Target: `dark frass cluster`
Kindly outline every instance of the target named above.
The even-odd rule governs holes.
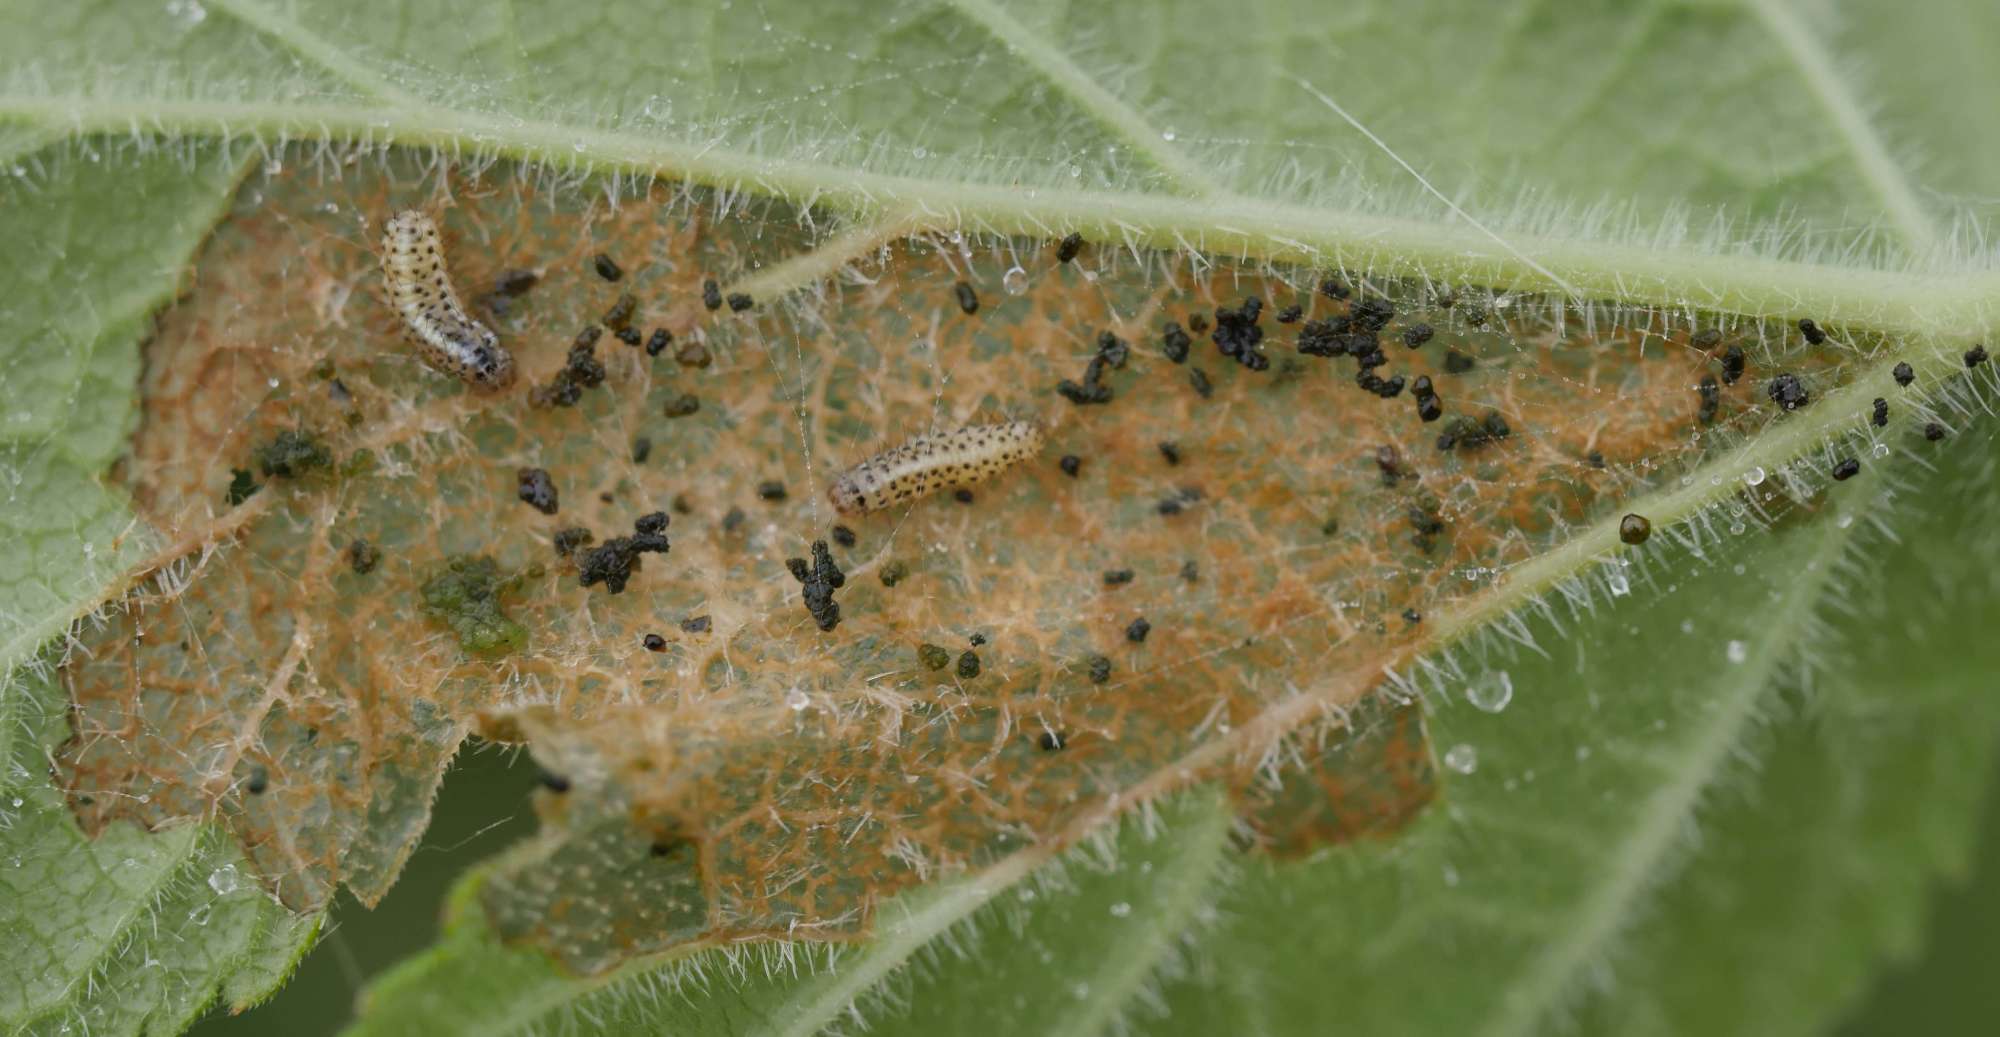
[[[1301,355],[1325,358],[1353,357],[1357,367],[1355,382],[1360,389],[1384,399],[1400,397],[1408,382],[1402,373],[1384,377],[1375,371],[1390,362],[1380,337],[1396,314],[1395,305],[1383,297],[1373,297],[1353,302],[1346,313],[1304,323],[1294,345]],[[1429,377],[1420,375],[1415,396],[1420,419],[1429,423],[1442,415],[1442,404]],[[1405,329],[1401,337],[1407,349],[1420,349],[1434,338],[1435,332],[1431,325],[1419,323]],[[1448,354],[1446,370],[1454,370]]]
[[[1804,383],[1797,375],[1790,373],[1781,373],[1770,382],[1766,389],[1766,395],[1784,411],[1789,412],[1805,406],[1810,402],[1809,392]]]
[[[601,318],[601,324],[615,332],[629,330],[636,311],[637,300],[633,293],[622,293]]]
[[[1436,442],[1437,450],[1444,451],[1477,447],[1509,438],[1512,429],[1497,411],[1490,410],[1478,421],[1461,416],[1449,423]]]
[[[555,515],[559,509],[559,492],[547,470],[539,467],[524,467],[517,470],[517,498],[546,515]]]
[[[671,546],[665,531],[670,521],[666,512],[652,512],[634,521],[634,535],[612,538],[583,554],[577,562],[581,586],[589,587],[601,582],[610,594],[619,594],[624,590],[632,574],[641,567],[642,555],[648,553],[666,554]]]
[[[1427,423],[1438,420],[1442,414],[1442,405],[1429,376],[1420,374],[1411,385],[1414,400],[1421,421]]]
[[[584,390],[602,385],[608,375],[605,366],[596,356],[596,344],[602,336],[603,328],[590,324],[577,334],[567,355],[564,367],[558,370],[547,384],[534,387],[530,392],[529,403],[537,407],[572,407],[579,401]]]
[[[1733,385],[1744,375],[1747,364],[1747,357],[1740,346],[1730,345],[1721,358],[1722,378],[1724,384]]]
[[[1103,383],[1104,374],[1110,369],[1122,369],[1130,358],[1130,345],[1107,329],[1099,334],[1096,352],[1088,363],[1081,383],[1064,378],[1057,386],[1058,393],[1077,405],[1108,403],[1114,397],[1111,388]]]
[[[833,560],[827,542],[823,540],[814,540],[811,549],[811,560],[794,557],[786,560],[788,571],[801,583],[804,604],[821,631],[831,631],[838,625],[840,618],[839,606],[833,597],[835,591],[844,586],[845,574]]]
[[[951,656],[948,650],[940,646],[927,642],[920,645],[918,649],[918,657],[921,664],[927,669],[933,671],[941,671],[951,663]]]
[[[1215,311],[1215,326],[1211,337],[1222,354],[1233,359],[1252,371],[1263,371],[1269,367],[1269,358],[1259,350],[1265,333],[1259,325],[1262,309],[1262,300],[1253,296],[1245,298],[1237,308],[1218,307]]]

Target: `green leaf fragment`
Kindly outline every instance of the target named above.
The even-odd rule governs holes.
[[[286,430],[280,432],[268,442],[260,445],[252,452],[259,470],[267,478],[298,478],[333,465],[332,453],[321,439],[303,430]]]
[[[448,561],[446,569],[426,582],[420,591],[425,610],[436,620],[451,628],[466,652],[487,658],[505,655],[526,645],[528,635],[525,627],[508,616],[503,607],[502,597],[518,588],[519,580],[513,577],[503,578],[495,559],[484,555],[475,557],[459,556]]]

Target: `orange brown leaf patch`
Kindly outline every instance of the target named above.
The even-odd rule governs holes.
[[[145,418],[125,473],[148,519],[182,546],[177,559],[98,630],[66,670],[78,731],[61,764],[85,823],[222,815],[240,832],[261,875],[295,907],[322,904],[338,882],[378,898],[422,828],[439,771],[481,717],[495,737],[525,737],[569,791],[540,794],[545,836],[491,876],[484,898],[501,931],[593,971],[643,951],[751,934],[855,934],[883,896],[1006,853],[1059,847],[1116,810],[1191,781],[1225,781],[1271,847],[1286,852],[1397,825],[1433,794],[1417,708],[1368,702],[1383,673],[1426,647],[1426,616],[1469,598],[1634,487],[1675,475],[1720,431],[1770,420],[1757,375],[1716,391],[1715,426],[1700,421],[1697,382],[1717,364],[1662,314],[1592,314],[1465,289],[1448,307],[1431,286],[1354,280],[1346,300],[1311,291],[1318,277],[1098,246],[1063,264],[1044,243],[918,235],[869,252],[833,282],[735,307],[725,295],[818,241],[791,211],[712,212],[713,198],[660,188],[613,208],[509,179],[452,181],[450,206],[382,170],[348,169],[338,181],[298,174],[261,184],[222,227],[148,353]],[[522,374],[510,391],[479,397],[420,365],[382,300],[371,226],[412,204],[435,208],[461,295],[500,331]],[[854,518],[835,516],[825,490],[844,467],[925,430],[1033,416],[1049,426],[1045,451],[971,491]],[[1356,385],[1356,359],[1299,354],[1304,320],[1355,321],[1387,299],[1377,376],[1431,379],[1444,416],[1426,424],[1409,389],[1391,399]],[[1203,333],[1180,364],[1162,326],[1207,321],[1258,298],[1263,371],[1227,356]],[[578,333],[634,294],[636,330],[670,329],[676,343],[656,356],[605,331],[589,346],[603,379],[578,375]],[[614,595],[593,553],[663,511],[672,550],[637,554]],[[822,631],[787,563],[826,539],[840,621]],[[324,447],[330,463],[290,474],[264,472],[256,451],[287,431]],[[448,603],[475,600],[519,628],[473,652]],[[1344,714],[1374,719],[1293,755],[1274,750]],[[559,503],[553,515],[522,501],[528,471],[544,471]],[[514,267],[541,273],[531,292],[499,300],[489,290]],[[1809,377],[1837,378],[1842,358],[1829,352],[1790,361]],[[262,487],[229,507],[235,468]],[[484,557],[476,584],[436,582]],[[601,252],[625,270],[615,285],[592,269]],[[1400,336],[1421,321],[1435,334],[1412,349]],[[380,555],[363,572],[355,541]]]

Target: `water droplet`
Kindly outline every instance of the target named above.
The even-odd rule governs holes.
[[[165,6],[166,13],[184,28],[192,28],[206,19],[207,12],[204,5],[198,0],[170,0]]]
[[[1082,173],[1081,167],[1077,165],[1071,165],[1069,168],[1069,176],[1074,179],[1080,177]]]
[[[1110,906],[1109,911],[1112,916],[1122,918],[1129,916],[1132,909],[1130,904],[1125,902],[1117,902]]]
[[[577,141],[573,143],[572,148],[573,152],[580,154],[586,151],[586,144],[582,141]]]
[[[227,895],[236,891],[239,887],[239,878],[237,870],[233,864],[226,864],[210,873],[207,879],[207,883],[212,890],[219,895]]]
[[[1474,707],[1489,713],[1498,713],[1504,710],[1512,700],[1514,690],[1510,674],[1504,670],[1492,670],[1476,679],[1468,688],[1466,694],[1468,700]]]
[[[1730,524],[1729,530],[1732,535],[1743,535],[1747,530],[1747,526],[1741,521]]]
[[[1683,634],[1692,634],[1694,631],[1694,622],[1690,619],[1685,619],[1678,625]]]
[[[1767,472],[1760,466],[1748,470],[1744,475],[1744,479],[1747,484],[1751,486],[1759,486],[1765,481]]]
[[[1461,743],[1454,746],[1446,752],[1443,761],[1446,767],[1453,772],[1464,775],[1472,774],[1476,770],[1478,762],[1476,748],[1469,744]]]
[[[1614,597],[1622,597],[1630,593],[1630,584],[1623,572],[1614,570],[1607,577],[1607,585],[1610,592]]]
[[[1876,458],[1886,457],[1890,453],[1890,448],[1886,443],[1878,442],[1871,449],[1871,455]]]
[[[1177,136],[1176,132],[1172,129],[1168,129],[1163,131],[1161,135],[1163,140],[1168,142],[1172,142],[1176,140]]]
[[[189,922],[197,926],[205,926],[210,916],[211,910],[211,904],[204,903],[190,910],[187,916]]]
[[[928,155],[927,149],[923,147],[917,147],[913,149],[913,156],[918,159],[925,159]]]
[[[792,688],[787,692],[785,700],[787,706],[795,712],[802,711],[809,705],[809,696],[799,688]]]
[[[1839,515],[1836,521],[1837,528],[1844,529],[1850,528],[1854,520],[1854,516],[1850,513],[1844,513]]]
[[[283,172],[283,164],[281,160],[277,158],[272,158],[267,160],[263,167],[263,173],[267,176],[276,176]]]
[[[1726,657],[1731,663],[1740,664],[1746,661],[1748,655],[1747,646],[1743,641],[1732,640],[1727,643],[1726,650]]]
[[[1028,289],[1029,283],[1025,270],[1018,266],[1014,266],[1003,274],[1002,285],[1003,289],[1008,295],[1019,296],[1025,294]]]

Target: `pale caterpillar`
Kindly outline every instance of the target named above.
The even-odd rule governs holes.
[[[860,462],[830,485],[828,496],[836,510],[844,514],[862,514],[909,501],[936,490],[964,487],[979,483],[1038,452],[1043,444],[1046,431],[1038,421],[1013,421],[1004,423],[971,425],[953,431],[925,434]]]
[[[512,356],[500,346],[495,332],[466,314],[448,278],[435,222],[421,211],[407,210],[397,214],[386,223],[383,240],[383,267],[391,304],[401,318],[407,337],[432,367],[457,377],[476,388],[491,391],[504,388],[514,381],[515,371]]]

